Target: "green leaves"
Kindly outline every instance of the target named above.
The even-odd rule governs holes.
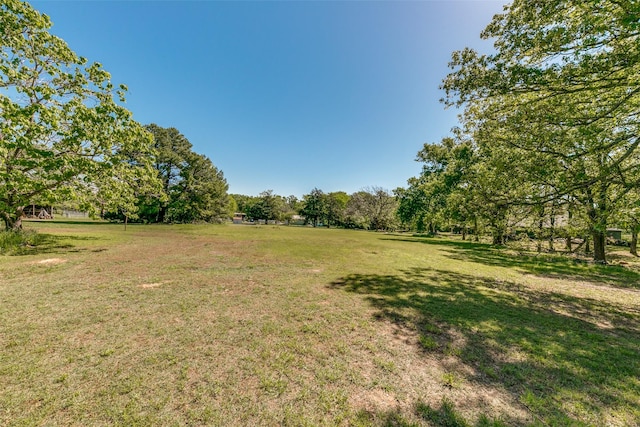
[[[191,143],[176,128],[163,128],[155,124],[145,126],[148,142],[154,146],[151,155],[145,155],[143,147],[129,145],[123,153],[123,158],[120,163],[130,163],[145,167],[149,176],[153,176],[156,185],[152,185],[141,176],[136,179],[135,203],[129,212],[139,212],[139,217],[146,222],[181,222],[218,221],[227,216],[227,193],[228,186],[221,171],[219,171],[207,157],[193,152]],[[108,216],[114,218],[123,217],[126,212],[121,207],[113,206],[108,209]]]
[[[16,213],[21,211],[21,207],[34,201],[74,200],[88,207],[105,204],[130,207],[135,199],[136,189],[130,184],[144,182],[153,186],[154,175],[149,175],[152,150],[151,139],[141,126],[131,118],[131,113],[115,101],[110,74],[98,63],[88,65],[85,59],[77,56],[64,41],[48,32],[51,25],[49,18],[36,12],[29,4],[15,0],[6,0],[0,8],[0,26],[2,30],[0,64],[0,211],[8,229],[19,223]],[[137,162],[122,162],[122,153],[132,151],[138,152]],[[125,86],[120,86],[119,101],[123,101]]]
[[[195,153],[191,153],[180,173],[180,180],[170,189],[168,215],[169,220],[175,222],[186,222],[205,221],[209,222],[220,221],[226,216],[227,196],[228,185],[221,172],[213,164],[209,158]]]
[[[515,0],[502,14],[496,15],[482,34],[482,38],[494,40],[495,53],[486,56],[469,49],[452,54],[451,72],[445,79],[442,86],[446,93],[445,104],[464,106],[463,130],[476,144],[486,166],[482,176],[499,178],[495,171],[510,171],[517,191],[509,193],[509,204],[524,206],[550,202],[564,204],[570,199],[581,205],[594,233],[603,231],[624,193],[640,185],[640,163],[638,131],[640,126],[640,7],[634,1]],[[502,185],[514,183],[502,179]]]

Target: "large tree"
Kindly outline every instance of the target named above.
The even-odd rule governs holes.
[[[228,200],[227,195],[228,185],[221,171],[216,168],[208,157],[195,153],[190,153],[186,156],[185,163],[180,169],[179,178],[169,190],[169,203],[167,211],[167,220],[171,222],[181,222],[185,223],[202,221],[209,222],[220,222],[228,216]]]
[[[533,191],[521,202],[535,204],[571,199],[584,210],[594,243],[594,260],[605,263],[605,231],[623,195],[640,184],[639,136],[640,100],[640,2],[629,0],[612,1],[552,0],[515,0],[502,14],[496,15],[481,36],[494,40],[495,53],[483,56],[470,49],[454,53],[451,65],[454,70],[444,81],[448,105],[465,105],[467,119],[473,122],[474,140],[491,151],[506,153],[528,180]]]
[[[273,190],[265,190],[256,197],[250,205],[250,207],[246,213],[253,219],[258,220],[264,220],[266,224],[269,220],[280,220],[284,219],[285,210],[286,210],[284,198],[274,193]]]
[[[302,208],[300,210],[300,214],[305,217],[305,221],[310,222],[315,227],[326,218],[327,211],[326,194],[321,190],[315,187],[310,193],[303,196]]]
[[[29,4],[18,0],[4,0],[0,7],[0,214],[7,229],[20,228],[23,208],[35,200],[50,203],[61,201],[75,200],[86,206],[94,205],[99,199],[113,206],[124,206],[133,210],[136,193],[128,184],[151,174],[152,138],[132,117],[131,113],[120,104],[124,99],[125,86],[114,87],[108,74],[99,63],[88,64],[87,60],[75,54],[64,41],[50,33],[51,20],[33,9]],[[139,154],[136,162],[127,161],[132,151]]]
[[[422,150],[418,152],[416,160],[423,163],[422,174],[418,177],[409,179],[407,189],[396,189],[396,195],[399,201],[398,216],[402,222],[421,232],[427,229],[432,234],[436,232],[438,223],[447,214],[452,213],[447,211],[449,197],[463,186],[467,188],[469,179],[468,170],[474,156],[472,144],[466,141],[461,143],[460,138],[447,137],[437,144],[424,144]]]
[[[183,179],[182,170],[188,166],[188,162],[191,158],[195,159],[198,157],[193,157],[192,146],[188,139],[175,128],[164,128],[153,123],[144,127],[153,135],[156,152],[154,166],[162,183],[163,190],[166,195],[177,194],[171,190]],[[154,222],[165,222],[167,211],[170,202],[168,198],[162,199],[157,198],[150,201],[151,203],[147,205],[147,210],[156,218],[147,218]]]
[[[144,126],[153,136],[155,152],[153,159],[153,165],[162,187],[157,195],[140,197],[138,203],[140,219],[149,222],[215,222],[229,216],[229,199],[227,193],[228,186],[223,174],[207,157],[192,151],[192,145],[187,138],[175,128],[164,128],[154,124]]]
[[[326,208],[325,216],[327,228],[332,225],[340,227],[344,226],[346,218],[346,208],[351,197],[346,192],[340,191],[325,194],[325,210]]]
[[[357,192],[351,195],[346,209],[347,213],[347,221],[353,226],[376,230],[390,230],[395,228],[396,224],[396,212],[398,204],[394,195],[386,189],[379,187],[370,187]]]
[[[427,227],[429,232],[434,233],[437,225],[460,228],[464,237],[467,229],[472,228],[477,234],[481,228],[486,228],[491,233],[494,244],[504,244],[509,227],[514,223],[512,206],[516,203],[523,186],[515,158],[510,157],[510,153],[487,145],[477,145],[467,129],[455,128],[452,137],[445,138],[438,144],[425,144],[416,159],[424,164],[421,176],[408,180],[409,188],[396,190],[399,201],[398,215],[402,221],[422,231]]]

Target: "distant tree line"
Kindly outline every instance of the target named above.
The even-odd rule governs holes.
[[[303,195],[302,199],[292,196],[285,197],[274,194],[272,190],[265,191],[254,197],[236,194],[230,196],[238,212],[245,214],[248,221],[272,220],[289,223],[297,216],[305,223],[314,227],[318,226],[380,230],[394,230],[398,224],[396,213],[397,202],[395,196],[387,190],[377,187],[372,187],[354,193],[350,195],[342,191],[326,193],[316,187],[308,194]]]

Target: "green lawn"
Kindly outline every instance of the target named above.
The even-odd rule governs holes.
[[[401,234],[270,226],[145,226],[63,222],[26,222],[26,228],[39,230],[39,243],[16,256],[0,256],[0,425],[429,425],[466,426],[539,425],[638,426],[640,419],[640,264],[623,253],[612,255],[615,266],[598,266],[560,256],[524,254],[449,238],[427,238]]]

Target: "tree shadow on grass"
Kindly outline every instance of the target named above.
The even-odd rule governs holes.
[[[72,235],[55,235],[51,234],[37,233],[34,237],[34,241],[32,245],[24,245],[8,253],[9,256],[19,256],[45,254],[79,252],[100,252],[104,250],[100,248],[91,249],[85,248],[78,248],[74,242],[99,240],[97,237]]]
[[[445,397],[438,408],[434,408],[421,401],[416,402],[413,411],[417,418],[426,421],[431,425],[441,427],[505,427],[508,425],[499,420],[491,419],[485,415],[479,417],[475,424],[469,423],[455,408],[453,403]],[[414,427],[417,425],[410,420],[398,409],[392,410],[372,412],[361,410],[357,415],[358,419],[363,425],[393,427]]]
[[[33,223],[37,224],[50,225],[54,226],[60,224],[70,225],[93,226],[108,226],[112,225],[114,226],[118,225],[122,226],[122,223],[101,220],[81,219],[60,219],[50,220],[28,219],[24,219],[23,224],[27,225]]]
[[[618,265],[598,265],[559,254],[512,254],[505,248],[485,244],[466,241],[460,241],[438,238],[408,237],[386,237],[385,240],[400,241],[421,244],[440,246],[449,258],[462,261],[474,262],[492,266],[511,268],[527,273],[543,277],[585,280],[622,288],[633,288],[640,289],[640,272],[633,269]]]
[[[605,425],[612,415],[623,425],[640,425],[640,380],[640,313],[613,306],[598,300],[535,291],[516,284],[434,269],[425,268],[404,271],[396,275],[350,275],[332,283],[330,287],[364,295],[378,311],[375,319],[395,323],[397,328],[416,330],[430,345],[424,350],[436,355],[451,356],[451,348],[457,346],[454,353],[462,363],[473,368],[455,373],[467,381],[506,389],[518,401],[528,408],[535,417],[549,425]],[[519,424],[517,420],[507,420],[507,425]]]

